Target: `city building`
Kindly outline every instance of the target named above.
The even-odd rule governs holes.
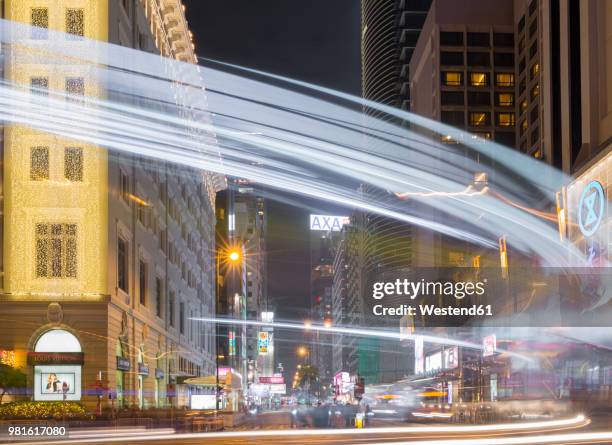
[[[409,111],[411,102],[409,82],[412,77],[409,65],[432,0],[415,1],[405,0],[362,0],[361,48],[362,60],[362,98]],[[417,265],[415,245],[416,228],[412,226],[381,215],[356,211],[351,219],[360,222],[354,225],[358,234],[360,252],[356,254],[362,267],[349,283],[349,287],[366,292],[356,296],[362,305],[363,317],[371,316],[369,290],[376,281],[391,280],[398,276],[409,277],[414,272],[413,267]],[[384,351],[376,344],[378,340],[364,339],[359,349],[359,366],[368,383],[394,381],[410,372],[408,361],[401,358],[407,352],[402,348],[391,351],[386,347]],[[398,199],[388,191],[362,185],[360,191],[370,199],[384,203]],[[406,123],[371,107],[364,107],[365,119],[378,119],[402,125]],[[365,142],[370,147],[375,147],[378,141],[371,139]],[[400,329],[398,324],[389,325],[379,327]],[[381,320],[370,320],[375,323]]]
[[[350,224],[345,224],[340,232],[337,244],[336,242],[333,266],[332,293],[332,325],[337,326],[358,328],[362,326],[361,321],[363,317],[357,291],[350,289],[352,268],[356,266],[355,261],[358,257],[354,244],[355,230]],[[351,375],[356,375],[358,371],[358,361],[357,338],[339,333],[332,333],[332,367],[334,374],[338,372],[347,372]]]
[[[471,132],[480,137],[493,140],[507,146],[515,147],[515,79],[514,40],[512,14],[512,2],[502,0],[489,2],[467,1],[457,2],[434,0],[426,20],[410,64],[412,98],[410,111]]]
[[[361,0],[361,14],[362,94],[364,98],[383,104],[410,111],[409,80],[409,63],[418,40],[419,34],[432,0]],[[391,117],[379,111],[366,107],[365,111],[367,115],[389,121]]]
[[[184,377],[212,375],[216,372],[214,330],[190,319],[215,314],[214,261],[215,193],[226,185],[223,176],[124,153],[112,152],[97,146],[48,134],[22,125],[4,126],[2,177],[3,223],[0,349],[14,352],[15,365],[28,373],[28,394],[35,400],[77,400],[92,408],[188,406],[191,393],[213,390],[180,383]],[[197,62],[183,6],[179,0],[99,0],[88,2],[77,0],[4,0],[5,19],[33,25],[30,44],[60,39],[63,48],[79,50],[84,38],[102,41],[153,53],[191,65]],[[4,56],[4,78],[32,88],[38,95],[54,89],[74,97],[103,95],[90,66],[54,59],[52,67],[42,59],[20,58],[13,52]],[[54,379],[66,383],[64,394],[47,383]],[[177,91],[176,100],[180,107],[190,100]],[[206,112],[191,117],[186,110],[182,117],[207,120]],[[193,134],[212,143],[214,134]],[[52,31],[66,32],[69,38],[56,35]]]
[[[334,245],[337,240],[338,231],[324,231],[312,230],[310,240],[310,271],[311,323],[319,325],[332,326],[332,300]],[[332,335],[318,330],[311,333],[312,344],[308,358],[309,362],[318,368],[320,382],[331,382],[333,377],[332,360]]]

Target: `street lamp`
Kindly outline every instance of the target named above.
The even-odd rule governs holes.
[[[301,346],[297,349],[297,353],[299,357],[303,357],[307,356],[309,352],[307,348],[303,346]]]
[[[228,254],[228,258],[230,262],[235,263],[237,263],[239,260],[240,262],[241,256],[240,251],[237,249],[231,249]]]

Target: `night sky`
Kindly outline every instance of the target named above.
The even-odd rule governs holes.
[[[359,95],[360,89],[360,0],[184,0],[188,21],[194,36],[197,54],[202,57],[223,61],[282,75]],[[276,319],[302,320],[308,316],[309,300],[309,249],[308,210],[279,202],[268,201],[268,291],[276,311]],[[277,361],[284,361],[286,371],[293,372],[295,343],[300,341],[299,333],[277,332]],[[316,203],[317,208],[326,207],[321,203]]]

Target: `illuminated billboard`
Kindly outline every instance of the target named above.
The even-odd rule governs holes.
[[[258,334],[258,350],[260,354],[266,354],[268,353],[269,343],[269,333],[266,331],[260,331]]]
[[[310,214],[310,231],[340,231],[344,224],[348,224],[350,222],[350,218],[346,216],[342,216],[320,215]]]

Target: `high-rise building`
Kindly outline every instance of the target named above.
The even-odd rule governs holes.
[[[4,126],[2,177],[3,223],[0,349],[13,351],[16,365],[28,373],[28,394],[35,400],[63,400],[63,393],[47,390],[43,383],[54,379],[68,383],[67,400],[80,400],[92,409],[101,394],[106,405],[152,407],[188,405],[192,386],[182,383],[181,377],[215,374],[214,330],[190,319],[214,314],[215,193],[225,185],[222,176],[125,153],[111,152],[102,147],[45,133],[25,125]],[[98,0],[87,2],[76,0],[4,0],[5,19],[34,26],[29,41],[44,51],[45,44],[57,39],[64,49],[87,50],[83,39],[106,41],[190,64],[197,63],[182,3],[178,0]],[[78,101],[78,96],[97,97],[105,94],[98,78],[93,75],[90,66],[72,61],[24,58],[16,51],[4,54],[4,75],[7,80],[32,88],[34,92],[59,91]],[[177,91],[176,102],[180,108],[188,100]],[[213,134],[193,136],[213,142]],[[196,118],[207,119],[206,112]]]
[[[330,326],[332,322],[332,313],[333,257],[334,245],[337,239],[337,232],[330,232],[311,231],[310,247],[311,251],[310,278],[311,310],[311,323]],[[318,331],[312,332],[312,345],[309,359],[310,363],[316,366],[319,372],[320,382],[331,382],[333,377],[332,360],[332,336],[328,333]]]
[[[362,80],[362,94],[364,98],[405,110],[410,110],[409,81],[409,63],[430,5],[431,0],[361,0],[361,12],[362,22],[361,26]],[[366,113],[371,116],[387,120],[391,117],[374,109],[366,108]]]
[[[410,110],[410,96],[409,81],[411,76],[409,64],[430,5],[431,0],[416,1],[404,0],[362,0],[361,50],[362,54],[362,96],[366,99],[405,110]],[[360,284],[351,282],[351,287],[362,291],[371,287],[372,283],[402,275],[407,276],[414,265],[414,227],[380,215],[356,212],[353,219],[363,222],[355,226],[364,242],[360,243],[361,251],[357,254],[362,260],[363,267],[355,278]],[[403,377],[406,370],[395,362],[396,352],[379,353],[377,346],[367,344],[359,353],[360,357],[359,366],[377,364],[374,368],[362,371],[372,375],[372,379],[384,381]],[[388,192],[363,185],[361,191],[371,199],[383,202],[397,199]],[[367,119],[379,119],[405,125],[402,121],[370,107],[363,107]],[[356,297],[365,304],[370,300],[366,291]],[[367,140],[367,144],[373,148],[376,140]],[[368,312],[364,305],[363,315],[367,317]],[[379,370],[389,366],[389,372]]]
[[[426,20],[410,65],[412,98],[411,111],[430,118],[471,132],[480,137],[493,140],[507,146],[515,147],[515,83],[514,40],[512,14],[512,3],[504,0],[487,2],[473,1],[462,1],[458,2],[434,0]],[[443,135],[442,142],[455,142]]]

